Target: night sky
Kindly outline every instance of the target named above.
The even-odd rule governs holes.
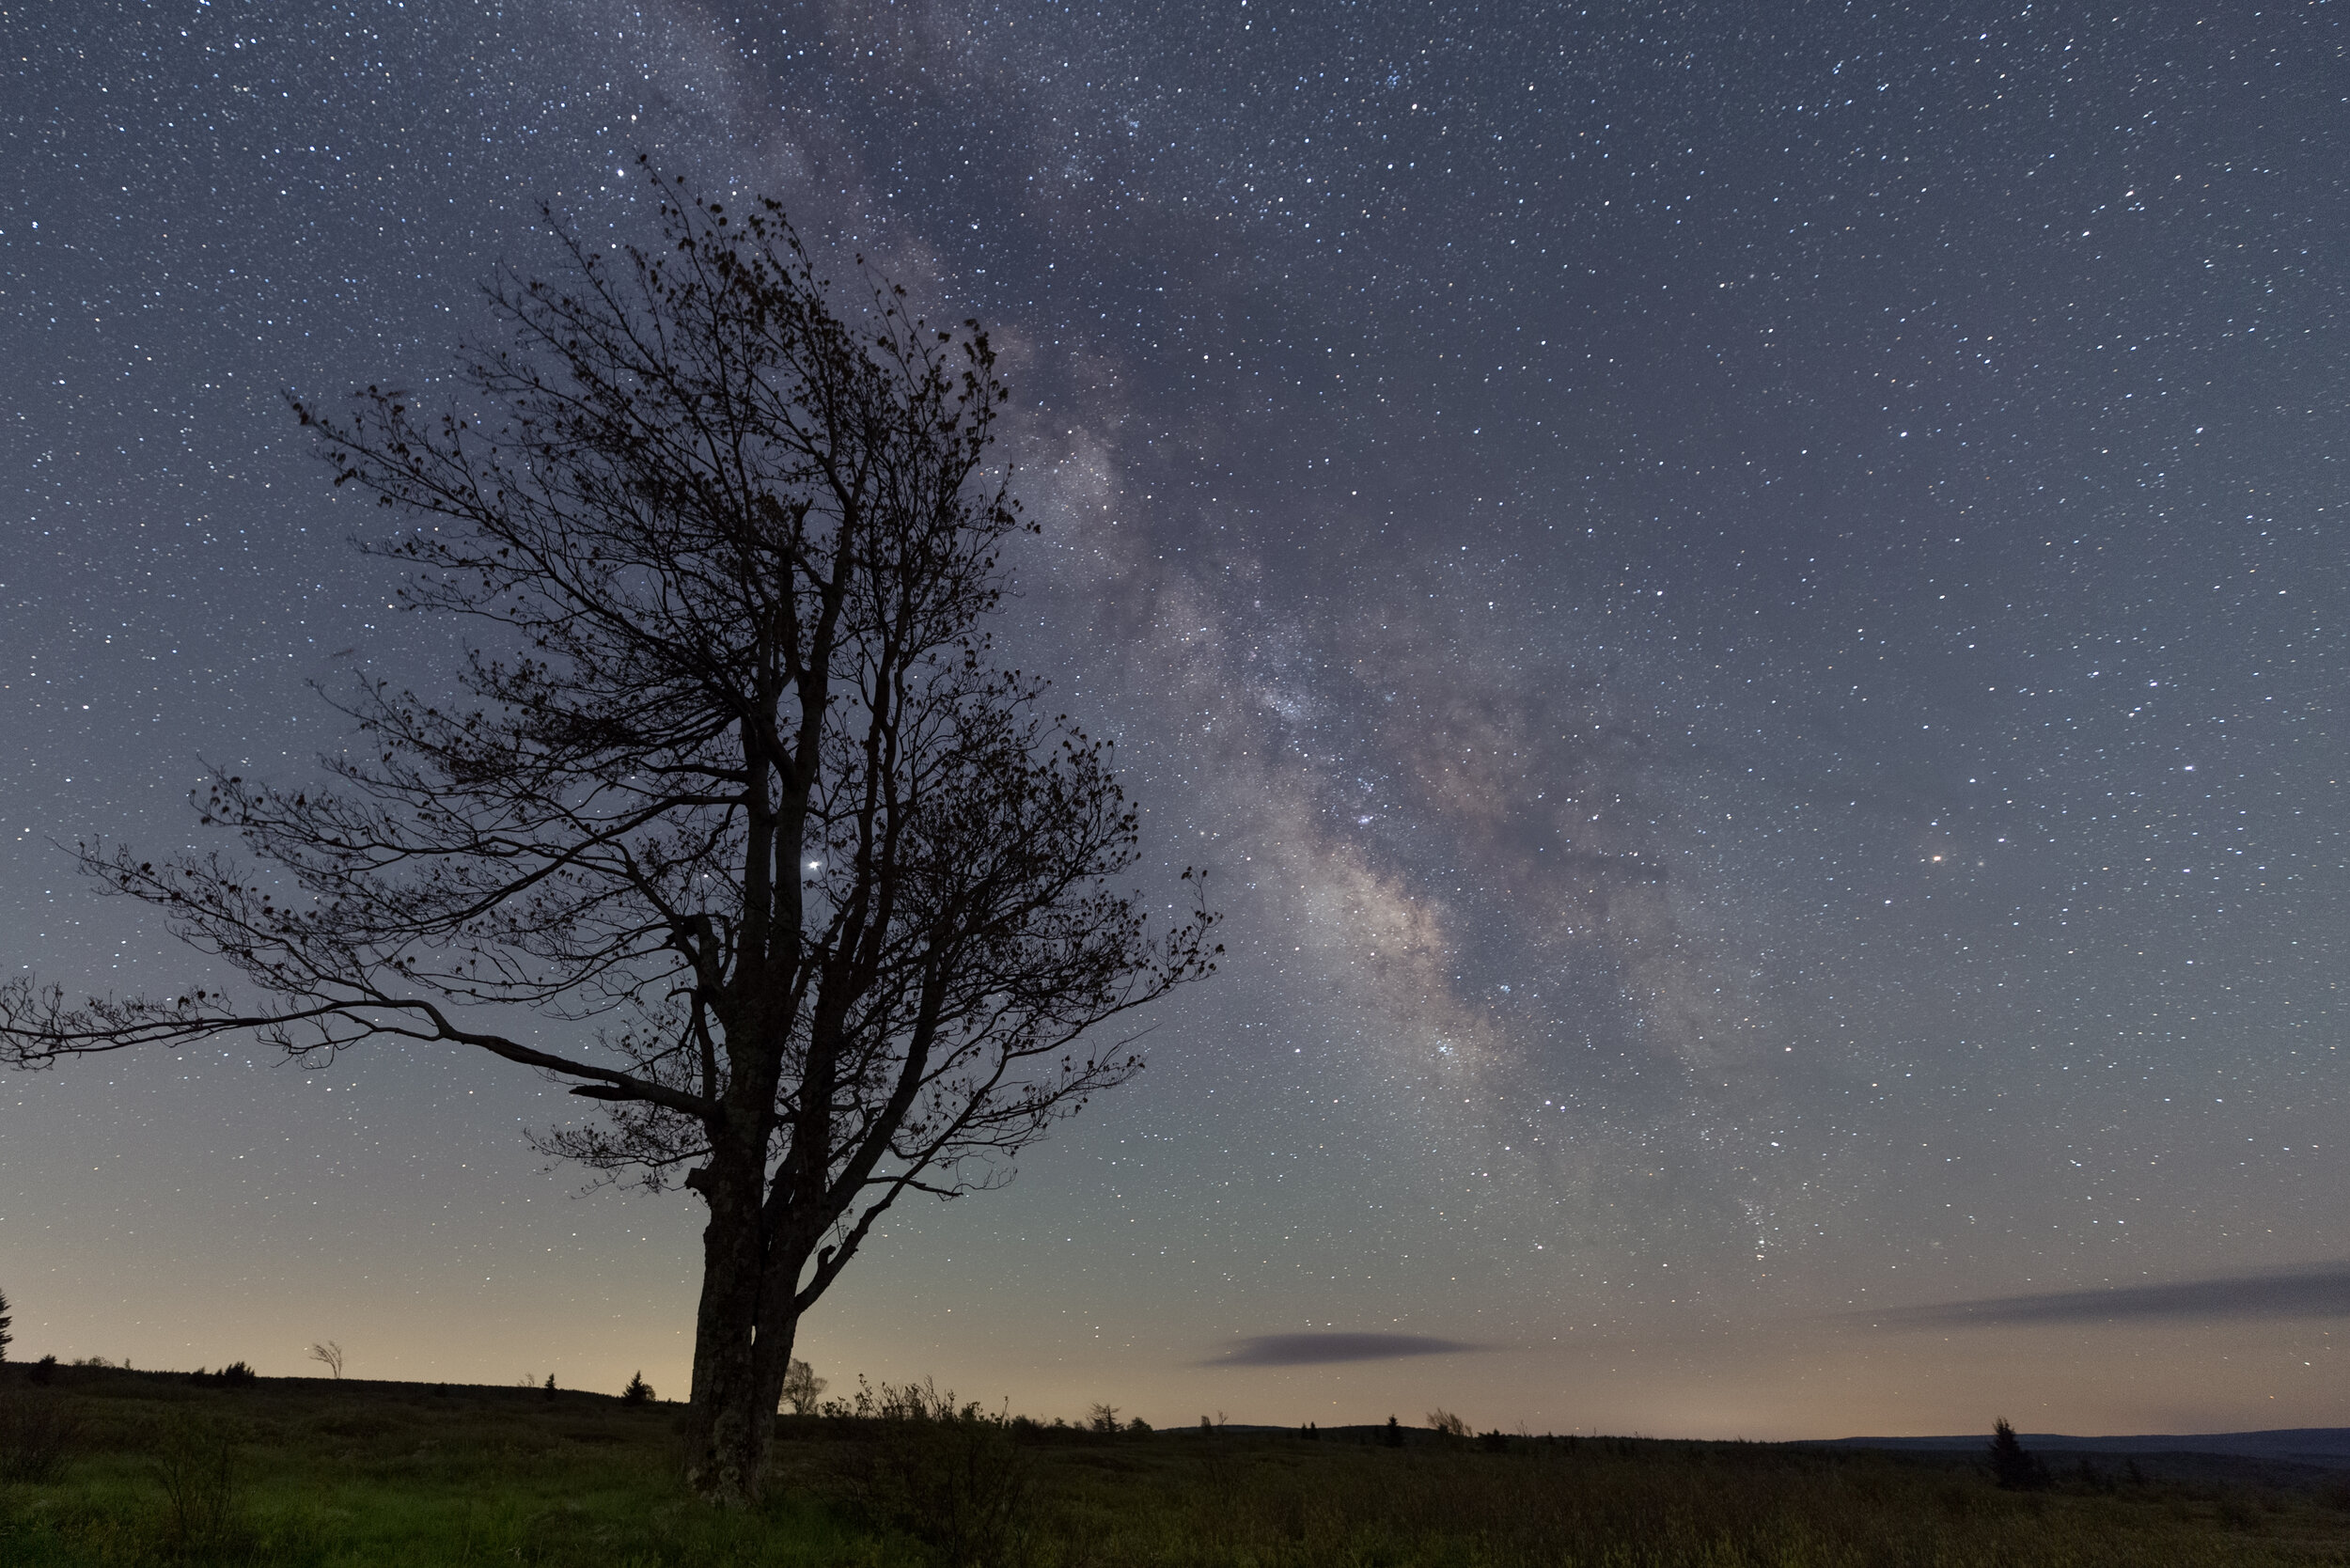
[[[341,501],[281,400],[380,382],[434,400],[494,266],[556,267],[540,203],[595,235],[650,234],[640,151],[709,191],[773,194],[844,280],[861,253],[938,317],[979,316],[1005,350],[1016,490],[1044,531],[1020,552],[1002,642],[1118,753],[1145,815],[1150,886],[1200,863],[1229,920],[1224,971],[1156,1011],[1148,1072],[1026,1158],[1011,1189],[906,1212],[804,1325],[801,1352],[838,1386],[916,1376],[1048,1418],[1104,1401],[1157,1422],[1418,1420],[1439,1404],[1483,1427],[1763,1437],[1988,1429],[2135,1432],[2350,1424],[2349,1004],[2350,17],[2340,4],[1544,6],[1221,0],[1195,6],[258,4],[91,0],[2,9],[0,555],[0,963],[79,988],[181,987],[206,972],[137,908],[98,898],[56,844],[211,845],[184,799],[208,760],[295,785],[345,730],[314,684],[443,679],[461,629],[393,611],[388,574],[349,546],[387,518]],[[583,1108],[525,1071],[434,1050],[370,1047],[315,1073],[220,1045],[0,1080],[0,1284],[16,1305],[16,1352],[300,1373],[309,1341],[337,1338],[355,1376],[684,1389],[702,1209],[547,1168],[524,1137]]]

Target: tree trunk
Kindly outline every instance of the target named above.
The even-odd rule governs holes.
[[[781,1374],[776,1372],[773,1391],[760,1374],[772,1347],[760,1344],[760,1309],[766,1262],[760,1202],[763,1160],[719,1147],[694,1183],[712,1211],[704,1231],[704,1278],[697,1316],[685,1462],[687,1484],[704,1500],[726,1507],[750,1507],[759,1500],[775,1423]],[[782,1332],[788,1355],[791,1325]]]

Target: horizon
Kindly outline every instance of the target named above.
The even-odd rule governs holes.
[[[218,1368],[135,1367],[97,1357],[63,1362],[44,1356],[52,1376],[60,1372],[105,1372],[231,1388],[223,1374],[246,1375],[257,1381],[313,1384],[328,1388],[345,1384],[444,1394],[494,1392],[549,1397],[543,1382],[484,1383],[344,1376],[326,1372],[259,1372],[238,1361]],[[1505,1435],[1540,1438],[1588,1437],[1595,1440],[1798,1447],[1989,1443],[1993,1432],[1878,1433],[1762,1439],[1738,1435],[1666,1436],[1655,1434],[1597,1430],[1531,1431],[1521,1425],[1515,1429],[1486,1428]],[[1137,1429],[1123,1407],[1111,1405],[1121,1431],[1142,1435],[1180,1435],[1206,1431],[1288,1436],[1383,1432],[1395,1424],[1409,1432],[1441,1432],[1434,1418],[1446,1413],[1441,1406],[1415,1423],[1399,1416],[1341,1422],[1251,1422],[1203,1417],[1202,1423],[1144,1423]],[[2072,1433],[2015,1429],[2018,1439],[2068,1443],[2229,1440],[2325,1436],[2350,1439],[2350,1426],[2278,1428],[2226,1432],[2126,1433]],[[1093,1432],[1103,1407],[1098,1403],[1078,1415],[1041,1415],[1004,1407],[978,1410],[981,1419]],[[826,1408],[803,1416],[788,1407],[777,1413],[782,1419],[866,1419],[826,1390]],[[553,1392],[628,1403],[626,1387],[618,1391],[559,1384]],[[687,1403],[648,1385],[647,1403],[680,1406]],[[970,1409],[978,1402],[957,1400],[954,1389],[936,1390],[950,1409]],[[872,1383],[869,1390],[877,1401],[886,1397],[888,1387]],[[2350,1464],[2350,1446],[2341,1455]],[[1468,1435],[1481,1435],[1472,1424]]]

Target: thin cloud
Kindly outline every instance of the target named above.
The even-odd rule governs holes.
[[[1386,1359],[1472,1352],[1481,1347],[1440,1338],[1397,1334],[1329,1332],[1257,1336],[1242,1340],[1236,1349],[1205,1364],[1214,1366],[1292,1366]]]
[[[2350,1264],[2288,1272],[2184,1282],[1990,1298],[1855,1315],[1887,1326],[1915,1328],[2015,1326],[2127,1320],[2350,1317]]]

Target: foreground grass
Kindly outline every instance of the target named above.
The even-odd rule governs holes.
[[[628,1407],[603,1396],[297,1380],[204,1389],[161,1376],[70,1369],[54,1390],[0,1388],[15,1403],[43,1393],[81,1423],[70,1458],[52,1478],[0,1486],[0,1560],[12,1568],[226,1563],[314,1567],[515,1563],[625,1568],[776,1565],[1250,1565],[1254,1568],[2121,1568],[2124,1565],[2350,1564],[2350,1499],[2284,1487],[2151,1484],[2017,1496],[1998,1492],[1965,1465],[1929,1457],[1809,1452],[1749,1445],[1512,1440],[1504,1452],[1418,1435],[1402,1450],[1325,1439],[1181,1433],[1095,1439],[1040,1432],[1020,1442],[990,1423],[786,1422],[774,1502],[753,1515],[721,1515],[693,1503],[677,1481],[676,1406]]]

